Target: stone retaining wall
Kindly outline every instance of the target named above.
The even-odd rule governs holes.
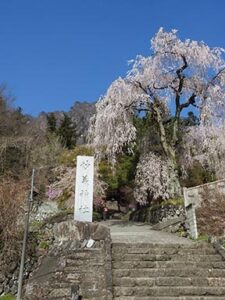
[[[176,218],[184,215],[184,207],[180,205],[173,205],[169,204],[171,205],[167,205],[156,207],[157,208],[148,207],[140,209],[132,213],[130,217],[130,220],[140,222],[146,222],[152,224],[156,224],[160,222],[164,222],[170,219]]]
[[[108,300],[112,299],[111,259],[111,242],[109,229],[99,224],[91,223],[76,222],[71,220],[59,223],[53,227],[54,242],[46,256],[41,259],[39,266],[34,272],[26,284],[25,289],[25,296],[23,299],[29,300],[46,299],[73,299],[72,297],[79,287],[79,294],[83,299],[102,300]],[[95,242],[89,249],[86,242],[91,239]]]
[[[205,184],[190,188],[183,188],[185,202],[185,206],[187,221],[189,225],[190,229],[190,233],[193,238],[197,238],[200,230],[201,224],[204,224],[204,227],[208,227],[206,231],[211,231],[207,224],[210,220],[214,218],[214,222],[213,226],[215,226],[215,220],[219,217],[218,214],[213,207],[217,207],[222,204],[225,199],[225,179],[220,180]],[[218,220],[220,224],[223,219]],[[225,212],[220,211],[224,214]],[[201,222],[199,221],[201,217]],[[203,232],[205,230],[202,228]]]

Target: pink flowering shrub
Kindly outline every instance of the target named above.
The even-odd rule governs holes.
[[[95,210],[98,210],[104,207],[105,207],[105,199],[99,196],[95,196],[94,199],[94,206]]]
[[[51,200],[56,199],[58,197],[62,194],[62,190],[56,189],[52,188],[54,187],[49,186],[47,191],[46,194],[46,195],[50,201]]]

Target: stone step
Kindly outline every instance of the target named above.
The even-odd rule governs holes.
[[[107,299],[106,296],[107,293],[105,289],[105,285],[101,283],[96,283],[96,281],[94,282],[90,282],[88,289],[85,287],[80,286],[79,294],[83,297],[82,299]],[[57,286],[52,285],[52,290],[50,293],[48,298],[42,300],[52,299],[50,300],[61,299],[67,299],[67,297],[69,297],[68,299],[71,299],[71,286],[68,285],[68,282],[67,285],[63,286],[55,285]]]
[[[115,255],[119,253],[124,254],[144,254],[161,255],[165,254],[169,255],[176,254],[188,254],[193,255],[198,254],[200,253],[205,255],[209,254],[217,254],[217,252],[213,247],[211,248],[205,248],[201,249],[197,248],[196,249],[190,248],[166,248],[160,247],[162,248],[150,247],[131,247],[125,248],[127,247],[122,247],[114,248],[113,246],[112,250],[112,254]]]
[[[119,249],[126,248],[150,248],[165,249],[169,248],[178,249],[212,249],[213,247],[210,243],[206,242],[193,242],[189,244],[172,244],[174,243],[167,244],[149,243],[135,243],[117,242],[113,242],[112,244],[112,248],[114,249],[121,248]]]
[[[85,252],[78,251],[74,251],[74,252],[67,255],[66,257],[69,259],[84,259],[100,257],[102,256],[102,252],[101,250],[98,250],[94,251],[83,251]]]
[[[86,266],[88,263],[88,266],[104,266],[105,264],[105,260],[101,258],[94,258],[96,259],[91,259],[87,261],[88,260],[74,259],[66,259],[66,266],[78,267],[84,265]]]
[[[92,275],[96,273],[97,271],[102,272],[104,273],[105,269],[105,266],[98,266],[94,268],[92,267],[94,266],[90,266],[86,265],[85,266],[82,270],[83,271],[79,271],[80,274],[86,274],[85,278],[86,277],[89,277],[87,276]],[[66,266],[65,268],[64,266],[63,273],[66,274],[70,274],[74,272],[74,267],[72,266]]]
[[[140,286],[142,287],[115,287],[113,288],[114,294],[115,297],[122,296],[137,296],[141,297],[152,296],[165,296],[169,297],[188,296],[223,296],[225,300],[225,287],[195,287],[191,286],[173,287],[146,287]],[[138,298],[141,299],[143,298]]]
[[[100,256],[96,255],[90,256],[80,254],[76,254],[76,253],[74,254],[69,256],[68,255],[67,260],[73,261],[71,260],[75,261],[79,260],[84,261],[88,263],[89,261],[93,261],[97,262],[100,261],[104,261],[104,257],[99,255]]]
[[[138,297],[134,296],[119,296],[112,299],[117,300],[223,300],[225,299],[224,296],[184,296],[178,297],[159,296],[153,297],[155,296],[142,296],[141,299],[138,295]]]
[[[113,285],[119,287],[127,287],[144,286],[148,287],[159,286],[159,287],[164,286],[197,286],[201,287],[208,286],[219,286],[217,287],[225,286],[225,278],[215,277],[178,277],[172,276],[174,277],[159,277],[155,278],[153,277],[149,277],[129,278],[131,277],[115,278],[113,280]]]
[[[211,244],[205,242],[185,244],[172,244],[132,243],[128,243],[114,242],[112,246],[113,289],[114,299],[121,300],[203,300],[225,300],[225,262]]]
[[[205,269],[189,267],[188,267],[180,269],[178,268],[159,268],[129,269],[113,269],[113,278],[118,278],[127,277],[136,278],[145,277],[149,278],[156,277],[202,277],[204,274],[204,277],[225,277],[225,269]]]
[[[134,261],[113,261],[113,265],[112,263],[114,269],[130,269],[157,268],[184,268],[189,267],[200,268],[204,268],[213,269],[211,268],[218,269],[225,269],[225,261],[208,262],[206,261],[201,262],[185,261],[187,262],[179,261],[140,261],[136,260]]]
[[[125,254],[118,252],[119,253],[114,253],[111,258],[115,261],[170,261],[170,260],[186,262],[192,261],[195,262],[205,262],[205,261],[209,262],[222,261],[222,257],[218,254],[211,255],[197,254],[196,255],[182,254],[169,255],[165,254],[160,255],[142,254]]]

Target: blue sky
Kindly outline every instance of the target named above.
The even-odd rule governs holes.
[[[21,106],[24,112],[35,115],[42,111],[68,110],[76,100],[83,101],[96,101],[106,90],[110,83],[119,76],[124,76],[128,70],[127,61],[133,58],[138,54],[148,55],[150,51],[150,40],[161,26],[168,30],[175,28],[179,30],[179,37],[204,41],[211,46],[218,46],[225,47],[225,0],[219,0],[128,0],[0,0],[0,83],[7,84],[8,91],[15,96],[15,106]]]

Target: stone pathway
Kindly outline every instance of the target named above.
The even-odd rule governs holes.
[[[169,244],[190,244],[194,243],[192,240],[184,238],[179,237],[174,234],[172,234],[160,231],[152,230],[150,225],[147,225],[142,223],[122,221],[120,220],[108,220],[100,223],[110,228],[111,234],[112,242],[135,243],[146,243]]]

